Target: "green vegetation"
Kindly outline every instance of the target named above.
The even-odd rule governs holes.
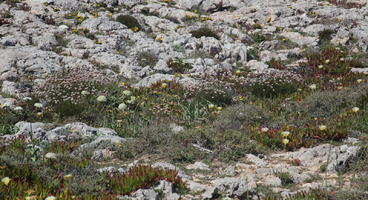
[[[183,181],[177,176],[178,172],[173,170],[168,170],[153,168],[149,166],[136,166],[132,168],[127,172],[121,175],[117,175],[110,178],[108,177],[110,180],[111,189],[115,192],[119,194],[124,194],[122,195],[128,194],[141,188],[148,187],[156,183],[160,180],[164,180],[174,183],[174,192],[184,193],[186,189]]]
[[[205,37],[212,37],[216,39],[219,39],[219,37],[214,31],[209,28],[205,28],[206,27],[202,28],[199,29],[195,30],[194,30],[190,32],[193,36],[194,37],[198,38]]]
[[[141,26],[136,18],[130,15],[119,15],[116,19],[116,21],[121,23],[128,27],[130,29],[132,29],[141,30]]]

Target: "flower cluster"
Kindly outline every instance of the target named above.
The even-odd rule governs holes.
[[[85,96],[90,95],[95,95],[101,91],[99,90],[101,86],[111,83],[115,81],[115,79],[95,70],[86,70],[79,69],[77,70],[70,70],[62,72],[57,73],[46,78],[45,84],[40,85],[36,86],[35,90],[35,94],[38,98],[43,99],[48,103],[53,104],[59,104],[57,103],[68,101],[74,104],[79,103]]]
[[[295,73],[287,71],[279,72],[281,71],[273,71],[267,73],[250,75],[245,81],[245,86],[251,91],[253,95],[261,97],[272,97],[283,96],[295,92],[298,88],[303,80],[301,76]]]

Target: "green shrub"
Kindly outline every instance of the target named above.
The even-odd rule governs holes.
[[[138,30],[141,30],[141,26],[136,18],[130,15],[120,15],[116,18],[116,22],[117,21],[123,24],[129,28],[129,29],[138,28]]]
[[[184,61],[180,59],[171,59],[167,62],[167,66],[175,73],[185,73],[189,71],[192,67],[189,63],[182,62]]]
[[[344,109],[351,108],[357,105],[357,100],[365,94],[364,86],[359,89],[357,88],[350,89],[346,89],[339,91],[334,91],[316,92],[311,95],[306,97],[303,102],[300,103],[299,109],[304,113],[310,118],[314,118],[314,117],[318,118],[327,119],[338,113],[343,111]]]
[[[132,168],[127,172],[123,174],[119,174],[112,176],[107,177],[110,181],[110,185],[112,190],[116,193],[123,195],[131,193],[141,188],[149,187],[156,183],[160,180],[165,180],[173,183],[174,187],[174,192],[184,193],[186,189],[184,183],[181,178],[177,176],[178,172],[174,170],[169,170],[163,169],[153,168],[149,166],[145,166],[136,166]]]
[[[332,37],[332,34],[336,33],[335,32],[335,31],[330,29],[326,29],[326,30],[321,31],[318,33],[319,37],[319,45],[327,44],[331,41]]]
[[[271,98],[282,97],[296,92],[301,85],[301,81],[302,81],[301,77],[297,74],[290,72],[283,72],[281,73],[267,73],[260,75],[255,75],[245,82],[246,87],[254,96],[264,98]]]
[[[239,130],[243,127],[244,128],[252,125],[253,126],[259,125],[266,122],[267,121],[269,117],[267,113],[261,109],[253,105],[245,104],[240,104],[232,106],[231,106],[224,109],[217,118],[212,125],[216,128],[222,130],[229,130],[227,129]]]
[[[145,67],[147,66],[154,67],[158,61],[158,57],[153,53],[149,52],[140,52],[137,56],[137,61],[140,66]]]
[[[294,183],[292,179],[290,174],[288,173],[276,173],[275,175],[282,180],[281,181],[281,182],[283,186],[288,186]]]
[[[208,28],[199,28],[199,29],[191,31],[190,33],[194,36],[193,37],[199,38],[204,37],[212,37],[218,39],[219,39],[219,36],[212,30]]]

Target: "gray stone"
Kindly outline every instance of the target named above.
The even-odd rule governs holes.
[[[212,182],[215,188],[222,192],[228,197],[244,197],[245,194],[249,199],[255,192],[255,188],[250,185],[244,180],[241,178],[233,177],[235,178],[223,178],[217,179],[213,181]]]
[[[271,186],[277,187],[282,186],[282,182],[281,179],[275,176],[267,176],[264,181],[263,183],[266,185]]]
[[[255,71],[256,72],[261,72],[267,69],[268,67],[268,65],[262,62],[256,60],[252,60],[248,62],[246,66],[251,70]]]
[[[89,139],[94,138],[100,136],[114,136],[118,134],[114,131],[114,130],[106,128],[94,128],[87,125],[83,123],[78,122],[74,122],[74,123],[67,124],[63,126],[47,131],[46,136],[48,140],[48,141],[52,142],[53,141],[75,141]]]

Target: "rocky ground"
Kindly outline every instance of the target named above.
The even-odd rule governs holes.
[[[226,199],[368,199],[368,146],[368,56],[368,0],[113,0],[2,0],[0,4],[0,164],[0,199]]]

